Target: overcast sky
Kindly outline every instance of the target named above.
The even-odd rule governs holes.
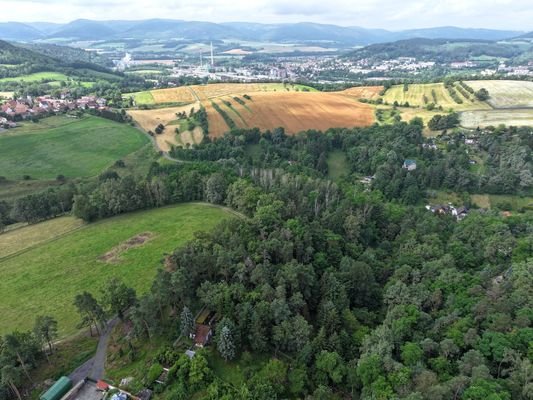
[[[493,28],[532,31],[533,27],[533,0],[331,0],[1,0],[0,22],[15,21],[27,22],[34,21],[67,22],[80,18],[94,19],[98,20],[164,18],[219,22],[240,21],[276,23],[305,21],[371,28],[399,29],[429,27],[451,25],[464,27]]]

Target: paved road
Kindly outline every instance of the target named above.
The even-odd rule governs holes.
[[[104,377],[104,372],[106,356],[106,352],[110,335],[113,329],[118,322],[117,317],[109,321],[106,329],[100,337],[95,355],[70,374],[69,377],[73,382],[74,385],[88,377],[96,381]]]

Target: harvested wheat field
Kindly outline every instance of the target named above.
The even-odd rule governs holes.
[[[156,104],[163,103],[171,103],[175,102],[180,103],[191,103],[197,100],[192,91],[186,86],[182,87],[156,90],[151,91],[152,96]]]
[[[370,125],[375,121],[373,108],[369,105],[361,103],[349,97],[335,93],[271,93],[256,93],[252,96],[252,100],[246,100],[244,105],[240,104],[229,97],[213,100],[232,119],[238,128],[250,128],[257,127],[263,130],[283,127],[289,135],[310,129],[325,130],[336,127],[357,127]],[[211,106],[204,102],[208,111],[209,121],[209,131],[212,136],[219,136],[230,129],[218,112]],[[226,105],[225,101],[231,102],[231,108]]]
[[[488,99],[488,103],[495,108],[520,108],[533,107],[533,82],[525,81],[499,80],[491,80],[487,81],[482,80],[478,81],[470,81],[464,82],[476,91],[482,88],[484,88],[488,90],[490,98]]]
[[[353,87],[340,92],[338,93],[341,94],[351,96],[357,99],[361,99],[374,100],[380,96],[380,92],[385,88],[382,86],[363,86],[361,87]]]
[[[215,84],[185,86],[175,88],[161,89],[149,91],[133,93],[124,95],[126,98],[130,96],[134,97],[137,105],[147,104],[148,105],[168,103],[188,103],[200,100],[205,100],[218,97],[235,94],[252,94],[258,92],[298,92],[303,91],[308,92],[313,92],[317,90],[307,86],[296,84],[270,83],[219,83]]]

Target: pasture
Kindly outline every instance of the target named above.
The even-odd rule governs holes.
[[[55,72],[37,72],[39,73],[34,73],[26,75],[20,75],[22,76],[4,78],[0,79],[0,82],[7,82],[20,81],[29,82],[54,81],[68,81],[70,78],[66,75],[61,73]]]
[[[213,100],[235,123],[238,128],[250,128],[257,127],[263,130],[283,127],[288,134],[295,134],[301,131],[312,129],[323,130],[338,127],[353,127],[368,126],[374,122],[374,115],[372,106],[357,101],[352,98],[336,93],[325,93],[317,92],[281,93],[270,92],[266,93],[254,93],[251,100],[246,100],[244,105],[234,101],[233,97],[229,97]],[[208,112],[209,126],[209,134],[216,137],[220,136],[229,129],[223,118],[211,106],[204,104]],[[232,103],[229,108],[226,102]]]
[[[490,97],[487,102],[495,108],[500,108],[504,109],[511,108],[518,108],[533,107],[533,82],[525,81],[499,80],[493,80],[489,81],[482,80],[478,81],[470,81],[464,82],[477,91],[482,88],[484,88],[488,90]]]
[[[37,224],[25,226],[21,228],[10,230],[0,235],[0,261],[4,258],[8,257],[32,247],[41,244],[65,234],[83,226],[83,221],[73,217],[60,217]]]
[[[423,107],[430,103],[434,103],[437,107],[442,106],[445,112],[451,109],[458,111],[462,110],[485,109],[491,109],[487,104],[476,100],[473,102],[466,99],[458,92],[459,96],[463,99],[463,103],[459,104],[454,101],[442,83],[435,83],[431,84],[410,84],[407,91],[404,90],[404,85],[395,85],[388,89],[383,97],[384,102],[392,104],[396,101],[401,105],[408,102],[410,106]]]
[[[149,140],[146,136],[131,126],[96,117],[90,116],[77,119],[62,117],[53,117],[44,119],[38,123],[25,123],[22,127],[13,129],[0,134],[0,170],[2,175],[9,179],[20,180],[23,175],[28,175],[33,179],[52,179],[61,174],[67,177],[84,177],[96,175],[115,161],[141,148]]]
[[[48,240],[10,258],[0,261],[0,316],[0,336],[13,330],[30,329],[37,315],[51,315],[57,318],[61,336],[76,332],[79,317],[73,305],[75,295],[85,290],[92,292],[99,299],[100,289],[110,278],[119,277],[127,284],[135,288],[140,295],[149,288],[165,253],[169,253],[192,238],[195,232],[202,230],[210,230],[223,219],[230,218],[230,213],[224,209],[204,204],[182,204],[174,206],[128,214],[86,225],[70,233],[51,240],[50,228],[51,221],[0,235],[0,247],[15,234],[21,243],[31,245],[35,240],[35,231],[42,227]],[[129,240],[141,234],[149,234],[151,239],[138,246],[128,246]],[[111,252],[116,256],[111,263],[103,257]]]
[[[468,128],[472,128],[492,126],[497,126],[501,124],[508,126],[533,126],[533,108],[529,109],[499,109],[476,111],[466,111],[461,113],[461,126]]]

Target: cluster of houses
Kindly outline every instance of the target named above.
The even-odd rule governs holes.
[[[456,217],[457,221],[463,220],[468,214],[469,210],[465,207],[461,207],[455,208],[450,202],[446,205],[426,205],[426,209],[431,212],[438,215],[451,215]]]
[[[68,111],[89,109],[102,110],[107,108],[105,99],[94,96],[84,96],[78,99],[55,98],[49,95],[34,97],[28,96],[24,99],[10,100],[5,102],[0,108],[1,114],[5,120],[26,119],[49,113],[64,112]]]

